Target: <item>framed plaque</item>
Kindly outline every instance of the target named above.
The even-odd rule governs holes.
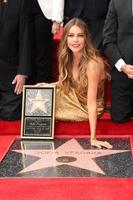
[[[52,85],[46,84],[46,86],[40,87],[29,85],[25,85],[23,90],[22,109],[21,128],[21,138],[34,139],[53,139],[54,137],[54,131],[55,103],[55,85]]]

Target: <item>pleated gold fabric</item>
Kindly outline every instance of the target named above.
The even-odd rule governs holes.
[[[55,106],[56,104],[56,110],[55,114],[56,120],[73,121],[84,121],[88,120],[87,100],[87,96],[84,97],[85,100],[84,103],[81,101],[78,95],[78,91],[77,94],[74,88],[73,88],[66,94],[59,88],[57,88],[56,91],[56,101]],[[105,80],[102,80],[99,84],[98,90],[97,101],[97,113],[98,117],[103,113],[105,105]]]

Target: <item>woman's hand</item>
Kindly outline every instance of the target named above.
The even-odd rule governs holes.
[[[112,145],[106,141],[102,141],[95,139],[90,139],[91,145],[92,146],[94,146],[100,148],[104,147],[108,149],[111,149],[112,147]]]
[[[38,83],[33,86],[38,87],[43,87],[50,84],[46,83],[42,82],[44,83]]]
[[[59,82],[58,81],[56,82],[48,83],[44,82],[35,84],[34,86],[37,87],[42,87],[52,85],[56,85],[54,86],[59,87]]]

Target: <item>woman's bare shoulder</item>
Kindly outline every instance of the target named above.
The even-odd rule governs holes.
[[[94,71],[99,72],[97,71],[101,71],[101,73],[104,69],[104,63],[102,58],[98,57],[94,58],[96,59],[92,59],[88,62],[87,67],[87,71],[93,72]]]

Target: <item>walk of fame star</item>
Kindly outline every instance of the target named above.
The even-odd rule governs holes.
[[[38,160],[24,169],[19,172],[19,174],[33,171],[50,167],[60,166],[65,164],[71,166],[99,173],[105,175],[105,172],[98,165],[94,160],[96,158],[110,155],[117,154],[129,151],[130,150],[118,150],[98,149],[85,149],[80,145],[76,139],[71,139],[66,142],[58,147],[57,149],[51,150],[44,149],[24,150],[13,150],[16,152],[21,153],[24,155],[29,155],[33,156],[38,157]]]
[[[47,99],[43,97],[40,90],[38,90],[36,97],[33,99],[29,99],[29,100],[32,104],[32,106],[30,112],[32,113],[37,109],[39,109],[45,113],[47,113],[47,110],[46,103],[49,102],[49,101],[48,97]]]

